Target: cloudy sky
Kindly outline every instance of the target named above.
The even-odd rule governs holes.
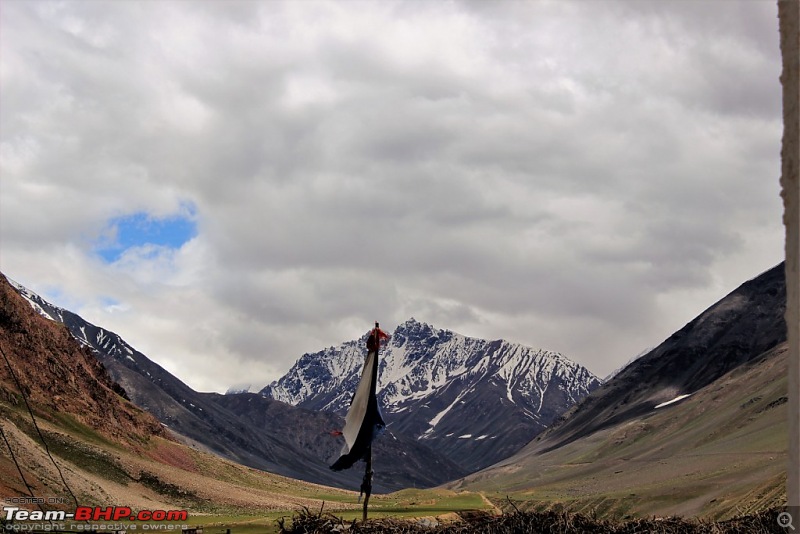
[[[774,1],[391,2],[387,1],[31,2],[4,0],[0,15],[0,269],[4,274],[123,338],[198,390],[223,392],[233,384],[263,385],[283,374],[300,355],[361,336],[376,319],[388,330],[411,317],[470,336],[511,341],[561,352],[603,377],[647,347],[653,347],[732,289],[782,260],[784,243],[779,192],[781,121],[777,8]]]

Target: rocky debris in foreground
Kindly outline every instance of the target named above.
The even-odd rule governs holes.
[[[552,510],[541,512],[512,512],[497,516],[484,512],[459,512],[460,521],[441,523],[431,519],[404,520],[394,519],[373,519],[366,522],[347,521],[328,513],[314,513],[305,508],[293,516],[290,526],[279,520],[280,532],[296,534],[352,533],[365,534],[410,534],[414,533],[437,534],[470,534],[563,533],[580,533],[629,534],[646,532],[657,534],[725,534],[740,533],[755,534],[784,533],[785,529],[779,526],[777,518],[781,510],[775,509],[722,521],[677,518],[647,518],[624,520],[599,519],[580,514]]]

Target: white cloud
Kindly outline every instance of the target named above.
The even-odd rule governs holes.
[[[232,384],[276,379],[299,355],[361,335],[376,319],[389,328],[410,317],[469,335],[506,339],[562,351],[603,377],[646,346],[654,346],[726,292],[781,260],[783,239],[778,188],[780,127],[779,56],[775,5],[756,2],[662,2],[466,3],[368,2],[83,3],[8,3],[0,20],[0,269],[35,290],[49,288],[90,320],[115,331],[197,389],[224,391]],[[91,247],[113,218],[141,212],[163,218],[195,205],[198,235],[179,249],[132,250],[109,266],[93,255]]]

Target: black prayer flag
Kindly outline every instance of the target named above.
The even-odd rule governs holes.
[[[371,350],[368,354],[356,392],[349,407],[342,433],[345,439],[345,444],[337,461],[330,468],[336,471],[350,468],[357,461],[364,458],[373,440],[385,427],[376,396],[376,390],[378,374],[378,355],[377,350]]]

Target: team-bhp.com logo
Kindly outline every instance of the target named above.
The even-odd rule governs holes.
[[[48,521],[61,521],[69,519],[79,521],[186,521],[189,513],[185,510],[142,510],[135,512],[129,507],[96,507],[78,506],[73,514],[63,511],[30,511],[14,507],[5,506],[4,510],[8,521],[35,521],[39,520]]]
[[[133,530],[186,530],[189,525],[178,525],[168,522],[186,522],[189,513],[185,510],[144,510],[134,511],[129,507],[98,507],[78,506],[74,513],[61,510],[28,510],[15,506],[3,506],[5,514],[3,529],[16,532],[31,531],[102,531],[125,532]]]

